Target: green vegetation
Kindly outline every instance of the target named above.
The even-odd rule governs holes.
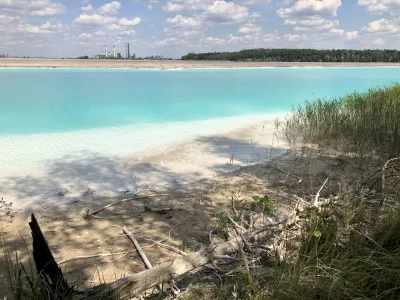
[[[365,175],[368,179],[377,174],[375,184],[366,189],[364,180],[346,187],[347,193],[333,197],[318,210],[314,208],[306,209],[297,215],[303,220],[299,254],[294,262],[275,268],[275,273],[267,282],[266,286],[258,294],[268,293],[272,299],[400,299],[400,240],[399,195],[400,173],[398,159],[394,158],[385,163],[383,169]],[[400,156],[399,126],[400,120],[400,84],[394,84],[387,87],[371,89],[364,93],[353,93],[334,100],[317,99],[295,109],[286,126],[286,134],[290,138],[300,134],[303,138],[303,143],[315,143],[321,148],[334,148],[347,151],[365,158],[361,164],[368,164],[367,160],[374,159],[385,162],[388,158]],[[374,202],[367,202],[366,191],[378,199]],[[382,183],[376,186],[376,181]],[[366,158],[366,154],[373,155]],[[386,174],[390,168],[390,175]]]
[[[400,84],[396,83],[387,87],[371,89],[364,93],[351,93],[337,99],[328,100],[324,99],[317,99],[313,101],[307,101],[304,106],[298,107],[287,123],[287,136],[293,143],[296,136],[302,136],[304,143],[315,143],[324,148],[333,147],[346,152],[351,152],[362,155],[369,154],[374,154],[384,159],[400,156]]]
[[[267,280],[267,287],[262,289],[260,293],[269,292],[272,299],[399,299],[400,295],[400,222],[398,209],[387,209],[380,213],[378,218],[374,216],[371,207],[359,205],[360,196],[354,195],[354,199],[341,199],[349,202],[345,211],[342,205],[332,202],[328,204],[317,214],[307,216],[303,225],[299,255],[296,261],[292,264],[277,267],[272,277]]]
[[[256,196],[253,197],[254,202],[251,204],[250,209],[251,211],[255,212],[258,210],[260,210],[267,215],[272,215],[275,211],[275,207],[267,195],[266,195],[262,197]]]
[[[258,49],[249,49],[236,52],[221,52],[199,53],[190,53],[180,58],[183,60],[217,60],[240,61],[252,60],[253,61],[286,62],[400,62],[400,51],[396,50],[348,50],[344,49],[330,50],[302,49],[266,49],[260,48]]]

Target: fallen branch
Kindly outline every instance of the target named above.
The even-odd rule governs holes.
[[[288,176],[292,177],[297,179],[299,184],[303,182],[303,179],[296,175],[290,173],[286,171],[281,169],[277,166],[274,164],[270,164],[279,171],[287,175]]]
[[[154,208],[146,206],[145,207],[145,211],[150,212],[154,212],[162,214],[168,212],[166,211],[171,211],[172,209],[171,207],[167,208]]]
[[[233,220],[233,219],[228,213],[227,217],[232,223],[235,227],[240,228],[243,232],[244,234],[246,231],[246,229]]]
[[[105,257],[117,255],[123,254],[127,254],[135,251],[129,251],[127,252],[122,252],[97,254],[90,255],[84,256],[78,256],[62,260],[58,262],[59,265],[64,264],[69,262],[78,260],[94,258],[99,257]]]
[[[117,204],[121,203],[135,199],[135,196],[139,194],[141,192],[145,190],[147,190],[151,188],[147,186],[143,187],[145,188],[140,189],[133,195],[129,198],[119,200],[105,206],[89,214],[87,214],[93,216],[102,211]]]
[[[192,253],[186,256],[177,258],[170,262],[166,262],[158,265],[150,269],[145,270],[134,275],[124,277],[113,282],[95,287],[87,292],[91,294],[97,294],[96,291],[102,292],[109,291],[116,291],[121,298],[122,299],[128,299],[134,295],[136,295],[140,292],[156,286],[161,283],[170,282],[174,279],[188,272],[210,263],[214,261],[216,257],[220,257],[230,253],[239,251],[242,241],[242,237],[236,237],[236,238],[227,242]]]
[[[382,200],[381,204],[383,207],[386,203],[388,198],[388,196],[386,192],[386,180],[384,179],[388,178],[385,176],[385,171],[388,167],[388,164],[391,162],[398,160],[400,160],[400,157],[395,157],[397,158],[393,158],[387,161],[386,162],[383,167],[382,170]]]
[[[329,179],[329,177],[327,177],[327,178],[323,184],[318,191],[315,198],[313,206],[317,207],[319,203],[318,201],[320,196],[320,193],[326,184]]]
[[[296,217],[296,213],[293,213],[293,214],[285,216],[284,218],[278,221],[273,223],[269,223],[269,224],[257,229],[248,236],[248,239],[251,239],[265,231],[289,221],[290,218]]]
[[[158,246],[175,252],[184,256],[188,255],[184,252],[175,247],[165,244],[162,243],[162,241],[157,241],[150,239],[142,237],[139,237],[142,239],[153,242],[154,245],[158,245]]]
[[[123,230],[124,233],[130,238],[137,250],[143,261],[148,269],[151,269],[152,267],[152,266],[150,262],[145,254],[141,248],[140,245],[134,236],[127,231],[126,227],[124,227]]]

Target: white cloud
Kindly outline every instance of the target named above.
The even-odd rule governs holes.
[[[341,4],[341,0],[297,0],[292,7],[286,8],[282,8],[276,11],[278,15],[283,18],[315,16],[332,17],[337,15],[337,11]]]
[[[347,39],[351,40],[354,39],[358,38],[359,37],[358,35],[358,31],[350,31],[352,32],[347,32],[346,35]]]
[[[172,37],[162,40],[158,40],[151,44],[152,47],[168,47],[172,46],[183,45],[187,44],[187,41],[184,40],[176,37]]]
[[[0,24],[4,24],[16,22],[16,21],[20,20],[20,17],[18,16],[14,17],[6,15],[0,15]]]
[[[385,42],[382,38],[378,38],[378,39],[373,40],[371,44],[376,45],[384,45],[385,43]]]
[[[338,26],[340,21],[336,20],[327,20],[323,18],[317,17],[312,17],[314,18],[306,19],[285,19],[284,24],[287,25],[292,25],[297,27],[298,28],[308,28],[304,30],[307,30],[314,29],[320,31],[326,31]]]
[[[62,24],[60,23],[62,22],[52,23],[49,21],[46,22],[46,23],[40,26],[40,28],[47,30],[60,32],[61,31],[64,29],[68,28]]]
[[[105,24],[110,24],[115,22],[117,18],[113,17],[105,16],[96,14],[90,15],[83,13],[85,14],[82,14],[77,18],[73,21],[73,24],[80,26],[102,26]]]
[[[177,3],[173,3],[169,2],[162,8],[164,11],[171,12],[177,12],[181,11],[185,9],[183,5]]]
[[[116,15],[121,7],[121,3],[116,1],[112,1],[114,2],[108,3],[102,6],[97,10],[99,14],[104,15]]]
[[[141,18],[137,17],[136,18],[129,20],[126,18],[122,18],[118,21],[119,25],[124,26],[135,26],[139,24],[140,24],[141,20]]]
[[[309,28],[306,27],[296,26],[293,28],[295,31],[309,31]]]
[[[82,33],[78,38],[78,39],[83,40],[90,40],[94,37],[93,36],[92,34]]]
[[[0,8],[11,9],[23,9],[24,7],[27,3],[21,0],[0,0]]]
[[[29,14],[33,16],[37,16],[44,17],[60,15],[65,13],[66,12],[66,8],[63,4],[55,3],[50,3],[48,6],[41,9],[31,11]]]
[[[306,41],[310,40],[310,38],[304,34],[285,34],[283,37],[284,40],[291,42]]]
[[[382,19],[370,22],[369,24],[362,29],[363,32],[374,33],[399,33],[400,31],[400,18],[389,20],[382,18]]]
[[[207,37],[201,40],[201,42],[205,44],[212,45],[222,45],[226,43],[226,40],[224,39],[219,38],[215,37]]]
[[[213,4],[214,4],[215,0],[170,0],[163,8],[163,10],[169,12],[178,12],[184,10],[203,10],[207,9],[207,7]]]
[[[261,18],[262,16],[260,13],[256,12],[253,13],[248,17],[253,18],[257,19],[255,18]]]
[[[169,26],[178,27],[198,27],[200,26],[202,22],[193,18],[188,18],[182,16],[182,15],[178,15],[172,18],[167,18],[167,21],[166,21]]]
[[[152,10],[153,6],[152,5],[148,5],[148,10]]]
[[[244,24],[239,28],[238,32],[241,33],[245,34],[252,33],[260,33],[262,30],[262,28],[254,24]]]
[[[171,30],[171,29],[167,27],[165,28],[164,28],[163,32],[169,35],[175,36],[176,37],[189,39],[198,38],[204,35],[203,32],[202,32],[198,30]]]
[[[272,2],[272,0],[234,0],[233,2],[240,4],[246,5],[259,4],[261,3],[268,4]]]
[[[334,28],[330,30],[330,34],[331,33],[335,35],[339,35],[342,36],[346,34],[345,30],[341,29],[338,29]]]
[[[213,2],[213,5],[207,7],[206,11],[201,15],[204,19],[212,22],[223,23],[237,23],[244,22],[249,16],[247,7],[237,5],[232,2],[218,1]]]
[[[89,5],[82,7],[81,8],[83,12],[88,13],[93,13],[94,11],[94,9],[92,5],[90,3]]]
[[[368,11],[372,13],[382,13],[389,12],[393,15],[395,11],[400,11],[400,1],[398,0],[357,0],[357,4],[361,6],[367,6],[367,11]]]

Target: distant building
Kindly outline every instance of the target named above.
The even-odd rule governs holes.
[[[98,55],[100,54],[93,56],[92,59],[105,59],[106,58],[105,55]]]

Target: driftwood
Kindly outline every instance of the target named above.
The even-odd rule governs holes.
[[[154,208],[146,206],[145,207],[145,211],[150,212],[154,212],[158,213],[163,214],[167,212],[172,210],[172,208],[171,207],[165,208]]]
[[[123,233],[127,235],[134,245],[142,259],[148,269],[150,269],[153,267],[152,265],[143,251],[140,245],[134,236],[124,227],[123,229]]]
[[[172,289],[174,280],[189,272],[206,265],[211,264],[215,265],[215,261],[222,258],[231,258],[227,255],[235,252],[244,255],[243,246],[253,239],[257,236],[279,225],[280,226],[284,223],[289,223],[295,220],[295,215],[289,215],[280,220],[258,228],[245,228],[234,221],[233,217],[228,218],[241,233],[235,236],[231,235],[228,241],[214,246],[213,243],[208,247],[182,257],[177,257],[173,261],[162,263],[153,267],[141,250],[140,246],[135,237],[124,228],[124,232],[132,241],[145,262],[148,269],[132,275],[127,276],[110,283],[105,283],[84,291],[72,291],[74,299],[78,300],[83,299],[98,299],[106,295],[117,294],[120,299],[129,299],[143,291],[157,286],[163,283],[172,283]],[[57,283],[60,291],[67,292],[71,291],[51,253],[46,243],[35,218],[32,214],[32,234],[34,238],[34,256],[38,270],[44,270],[51,279],[51,283]],[[35,245],[39,240],[39,246]]]
[[[200,267],[211,263],[215,260],[226,255],[227,254],[239,251],[242,246],[242,238],[238,237],[227,242],[198,251],[176,259],[170,262],[163,263],[152,268],[145,270],[134,275],[130,275],[110,283],[99,286],[90,291],[91,294],[100,288],[102,291],[119,291],[117,292],[121,299],[127,299],[143,291],[159,285],[160,283],[171,282],[172,280]]]

